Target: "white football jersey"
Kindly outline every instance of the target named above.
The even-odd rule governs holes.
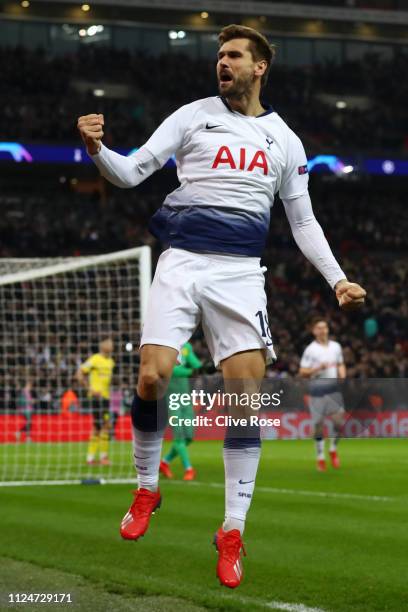
[[[327,345],[324,345],[316,341],[314,341],[307,346],[302,356],[300,364],[300,368],[314,368],[324,363],[328,364],[327,368],[317,373],[313,378],[331,378],[333,379],[338,377],[338,371],[337,366],[344,363],[342,349],[339,343],[330,339]]]
[[[161,167],[175,153],[180,187],[168,195],[163,205],[151,220],[149,228],[162,241],[176,247],[198,251],[221,252],[261,257],[269,228],[270,210],[277,192],[286,200],[304,195],[308,189],[307,159],[301,141],[274,110],[269,108],[258,117],[248,116],[232,110],[224,99],[217,96],[199,100],[178,109],[163,122],[141,149],[148,149]]]

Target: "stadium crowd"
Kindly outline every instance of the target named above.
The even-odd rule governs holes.
[[[267,266],[266,285],[269,301],[269,320],[279,361],[267,370],[270,377],[297,376],[300,356],[311,338],[308,323],[315,314],[329,319],[332,334],[342,344],[349,377],[408,377],[407,300],[408,265],[406,239],[408,232],[408,217],[401,215],[405,202],[404,187],[394,178],[388,177],[371,182],[366,179],[323,177],[316,179],[311,175],[311,192],[314,211],[347,275],[369,290],[365,308],[350,315],[339,310],[333,293],[296,247],[280,202],[275,204],[263,263]],[[135,146],[144,141],[163,118],[180,105],[194,99],[215,94],[214,62],[175,55],[157,57],[89,46],[73,56],[51,57],[43,50],[33,51],[0,47],[2,74],[0,129],[3,140],[77,142],[76,116],[90,112],[103,112],[106,116],[106,145]],[[148,219],[177,184],[174,170],[165,169],[134,190],[122,191],[90,178],[86,189],[80,189],[82,179],[72,178],[72,170],[60,169],[54,172],[20,180],[19,175],[0,180],[0,257],[41,257],[72,256],[109,252],[149,243],[156,262],[162,247],[147,230]],[[289,68],[276,63],[265,96],[302,138],[309,152],[314,147],[389,149],[402,153],[408,146],[404,138],[408,131],[408,84],[399,78],[408,68],[408,56],[398,55],[392,63],[373,56],[340,66],[333,64]],[[35,373],[33,394],[38,408],[52,409],[59,405],[60,394],[72,384],[72,374],[90,350],[88,344],[69,340],[62,353],[53,345],[51,336],[29,344],[23,356],[20,347],[0,346],[0,383],[1,405],[17,401],[18,393],[7,369],[12,363],[23,390],[31,373]],[[75,82],[89,78],[91,73],[94,82],[128,83],[130,98],[116,100],[75,91]],[[359,92],[370,97],[371,107],[363,111],[348,109],[337,111],[318,96],[321,92],[343,95]],[[211,372],[211,360],[200,329],[193,338],[194,350],[205,364],[204,372]],[[137,367],[137,355],[125,362],[126,380]]]
[[[342,343],[349,377],[403,377],[408,375],[408,344],[406,330],[408,303],[406,292],[408,265],[405,236],[408,232],[408,219],[399,215],[403,204],[403,191],[394,184],[394,179],[380,179],[374,184],[317,178],[311,175],[311,192],[315,212],[335,253],[349,276],[367,287],[369,297],[363,310],[350,315],[339,310],[332,291],[299,251],[293,240],[281,203],[277,201],[272,211],[271,228],[263,261],[268,268],[266,285],[269,301],[270,324],[279,359],[268,371],[269,376],[296,376],[299,366],[299,357],[310,340],[309,321],[315,315],[326,316],[330,322],[332,333]],[[107,201],[102,207],[99,194],[81,194],[73,191],[66,185],[57,185],[54,190],[35,189],[30,184],[30,192],[11,195],[6,189],[0,197],[3,214],[0,220],[1,257],[71,256],[114,251],[144,244],[152,245],[155,261],[163,248],[147,230],[147,220],[161,202],[174,179],[174,170],[164,170],[155,176],[154,187],[124,191],[111,187],[108,191]],[[47,382],[46,389],[57,388],[85,355],[87,346],[75,347],[63,360],[52,347],[43,345],[30,358],[39,378]],[[210,358],[201,332],[195,335],[194,348],[210,371]],[[394,186],[392,199],[388,190],[389,180]]]
[[[2,69],[0,132],[4,140],[39,141],[76,141],[75,118],[90,112],[104,113],[106,117],[106,144],[121,146],[139,146],[161,121],[179,106],[195,99],[213,95],[216,90],[214,61],[203,58],[195,59],[187,55],[167,54],[159,57],[149,56],[143,51],[130,51],[90,45],[81,47],[75,55],[51,56],[42,48],[35,51],[22,48],[0,47],[0,62]],[[389,150],[403,154],[408,152],[408,84],[400,76],[408,71],[408,55],[396,52],[394,59],[385,59],[371,52],[361,60],[347,61],[341,64],[327,61],[304,67],[291,67],[278,63],[273,68],[264,96],[302,138],[311,153],[323,145],[327,148],[350,150],[378,149]],[[126,85],[125,97],[116,99],[93,96],[93,87],[105,87],[109,83]],[[347,108],[337,109],[334,101],[348,95],[364,97],[362,107],[349,102]],[[78,90],[78,83],[90,81],[94,84],[88,91]],[[333,94],[335,98],[330,100],[321,94]]]

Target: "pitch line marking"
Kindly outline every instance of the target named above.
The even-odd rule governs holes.
[[[238,596],[231,596],[223,594],[220,594],[221,597],[230,601],[239,600],[240,602],[249,606],[254,606],[266,608],[274,610],[281,610],[285,612],[327,612],[329,611],[321,608],[307,606],[301,603],[291,603],[279,601],[264,601],[253,598]]]
[[[255,486],[255,492],[283,494],[310,496],[326,498],[359,500],[368,501],[379,501],[386,502],[398,500],[398,498],[395,498],[383,496],[377,496],[363,495],[348,493],[325,492],[317,491],[312,491],[292,489]],[[224,483],[192,481],[187,484],[187,486],[195,485],[193,486],[207,486],[213,488],[223,488],[225,487]],[[169,480],[168,482],[175,484],[181,484],[186,485],[185,481],[179,480]]]
[[[304,604],[300,604],[288,603],[276,601],[272,601],[265,604],[266,607],[270,608],[284,611],[289,612],[327,612],[320,608],[305,606]]]
[[[404,500],[406,496],[398,497],[375,496],[346,493],[326,492],[267,487],[255,487],[255,491],[265,492],[264,493],[297,495],[326,498],[358,500],[364,501],[395,502],[400,502]],[[80,485],[84,482],[79,479],[71,480],[46,480],[8,481],[0,482],[0,487],[39,486],[72,485]],[[136,486],[136,478],[111,478],[107,475],[98,479],[101,485],[130,484]],[[167,482],[191,487],[194,486],[206,486],[212,488],[224,488],[224,483],[193,481],[187,483],[182,480],[168,480]],[[91,475],[86,474],[84,480]]]

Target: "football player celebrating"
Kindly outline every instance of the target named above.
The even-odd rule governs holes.
[[[143,181],[175,154],[180,187],[171,193],[149,223],[152,233],[168,246],[159,259],[150,293],[141,341],[139,377],[132,412],[135,464],[138,471],[138,489],[133,503],[121,524],[122,537],[136,540],[147,530],[151,514],[161,503],[158,479],[162,439],[167,417],[162,400],[181,347],[191,336],[200,321],[215,365],[220,364],[225,382],[241,381],[242,392],[252,393],[265,374],[265,365],[276,358],[268,324],[263,273],[260,260],[268,232],[270,209],[278,192],[283,202],[293,235],[302,252],[316,267],[335,291],[342,308],[353,308],[364,303],[365,290],[348,281],[332,253],[321,228],[314,216],[308,191],[307,159],[300,140],[273,109],[259,98],[273,60],[274,50],[264,36],[251,28],[231,24],[221,31],[216,69],[219,95],[195,101],[180,108],[167,118],[140,149],[129,157],[119,155],[102,144],[104,117],[96,114],[79,117],[78,127],[89,153],[104,177],[119,187],[130,188]],[[252,430],[246,438],[228,431],[224,444],[226,494],[225,519],[215,535],[218,553],[217,574],[221,583],[231,588],[238,586],[242,578],[241,550],[245,520],[252,499],[260,453],[259,432]]]

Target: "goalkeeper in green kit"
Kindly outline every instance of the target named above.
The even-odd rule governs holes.
[[[191,464],[187,447],[193,440],[193,426],[187,426],[181,424],[172,426],[173,436],[174,441],[170,450],[160,463],[160,472],[168,478],[173,478],[173,474],[170,468],[170,462],[179,455],[185,471],[183,479],[187,481],[194,480],[196,473]],[[180,363],[174,367],[171,380],[167,392],[167,398],[172,394],[190,394],[190,384],[188,378],[193,375],[194,370],[198,370],[202,365],[201,361],[195,354],[191,344],[188,342],[182,346],[181,352]],[[177,410],[171,413],[177,415],[178,419],[189,419],[194,417],[193,405],[190,402],[187,406],[181,405]]]

